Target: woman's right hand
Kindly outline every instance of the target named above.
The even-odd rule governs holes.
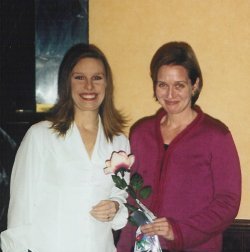
[[[96,219],[103,222],[112,221],[116,214],[119,209],[119,204],[117,201],[107,200],[101,200],[97,205],[93,206],[92,210],[90,212],[91,215]]]

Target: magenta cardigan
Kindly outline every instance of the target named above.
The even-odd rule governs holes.
[[[162,109],[154,116],[145,118],[136,123],[131,132],[131,148],[136,160],[132,169],[142,175],[146,185],[151,185],[154,193],[143,203],[159,217],[167,217],[173,228],[175,241],[160,240],[162,248],[174,251],[220,252],[222,247],[222,232],[232,223],[238,212],[241,195],[241,176],[239,159],[235,145],[230,132],[223,123],[202,112],[200,108],[196,107],[198,115],[195,120],[172,141],[167,150],[165,150],[160,130],[160,120],[167,113]],[[117,247],[118,252],[130,252],[135,240],[135,227],[128,224],[122,231]]]

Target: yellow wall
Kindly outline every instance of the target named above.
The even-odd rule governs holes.
[[[168,41],[177,40],[187,41],[194,48],[203,71],[204,87],[198,102],[204,111],[220,119],[228,125],[232,132],[239,152],[242,167],[243,183],[243,193],[241,207],[237,218],[250,219],[250,101],[249,97],[250,83],[250,29],[249,25],[250,7],[250,0],[121,0],[89,0],[89,41],[99,46],[105,53],[109,60],[114,73],[116,102],[117,107],[125,112],[131,120],[130,125],[140,117],[154,113],[158,107],[152,96],[152,86],[149,76],[149,64],[153,54],[159,46]]]

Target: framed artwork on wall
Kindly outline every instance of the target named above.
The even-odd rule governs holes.
[[[36,101],[36,108],[37,112],[42,112],[47,110],[47,108],[54,104],[57,98],[57,74],[60,63],[65,53],[72,45],[83,42],[84,43],[88,43],[88,0],[35,0],[35,7],[36,30],[35,37],[35,69],[36,89],[35,93]]]
[[[88,0],[27,0],[23,1],[17,0],[1,0],[0,17],[0,88],[0,124],[4,123],[8,121],[22,120],[31,117],[38,112],[43,112],[43,106],[54,104],[57,94],[57,73],[60,62],[66,50],[74,44],[81,42],[88,43]]]

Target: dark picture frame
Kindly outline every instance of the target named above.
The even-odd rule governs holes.
[[[55,103],[57,96],[57,74],[60,63],[66,51],[73,45],[79,43],[88,43],[88,0],[35,0],[36,34],[35,58],[36,82],[36,111],[41,112]]]
[[[37,112],[37,104],[51,102],[51,98],[48,102],[46,97],[50,97],[52,92],[55,101],[57,90],[55,82],[57,75],[56,69],[59,65],[59,62],[68,48],[75,43],[82,42],[88,43],[88,0],[27,0],[23,1],[17,0],[1,0],[0,9],[0,124],[5,123],[10,120],[14,121],[27,114],[33,114]],[[47,77],[54,73],[56,75],[51,78]],[[45,6],[49,6],[47,13]],[[52,65],[53,71],[49,68]],[[46,20],[42,21],[44,16]],[[50,90],[52,86],[53,91]]]

